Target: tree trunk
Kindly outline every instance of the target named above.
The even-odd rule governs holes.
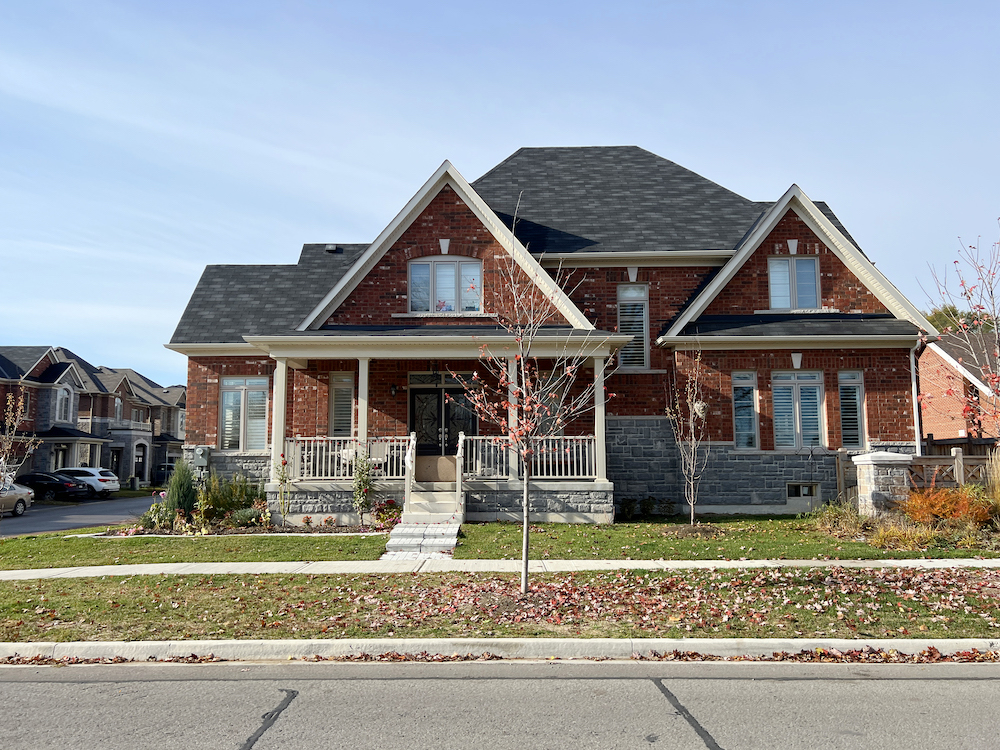
[[[523,509],[522,554],[521,589],[522,594],[528,593],[528,566],[529,544],[529,511],[530,507],[529,502],[530,462],[522,456],[523,486],[523,495],[522,499]]]

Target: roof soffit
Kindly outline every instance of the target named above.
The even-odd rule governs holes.
[[[411,199],[333,288],[295,330],[302,331],[318,329],[370,272],[377,266],[378,262],[427,206],[445,186],[451,187],[535,284],[551,299],[558,310],[574,328],[592,330],[594,326],[534,258],[530,254],[450,162],[446,160]]]
[[[678,337],[685,326],[697,319],[756,251],[789,209],[795,212],[824,243],[896,318],[910,321],[933,336],[938,332],[915,307],[820,210],[797,185],[793,184],[767,212],[729,262],[683,313],[676,319],[662,338],[666,339]]]

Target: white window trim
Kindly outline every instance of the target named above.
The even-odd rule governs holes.
[[[846,370],[838,372],[838,409],[841,422],[841,446],[850,449],[865,449],[867,445],[867,430],[866,405],[863,370]],[[840,390],[844,387],[856,387],[858,391],[858,398],[859,412],[858,417],[859,425],[860,445],[849,445],[844,442],[843,417],[842,401],[840,397]]]
[[[263,453],[268,452],[269,422],[270,410],[271,380],[269,376],[252,376],[230,376],[220,377],[220,385],[218,407],[218,440],[219,450],[229,453]],[[265,395],[265,446],[261,448],[246,449],[248,391],[262,391]],[[224,409],[223,392],[241,391],[239,438],[239,447],[222,449],[222,444],[224,429]],[[226,377],[249,379],[266,379],[268,384],[260,386],[229,386],[223,385]]]
[[[642,303],[644,309],[642,341],[643,351],[643,365],[625,365],[619,353],[619,370],[631,371],[650,370],[650,333],[650,319],[649,290],[647,284],[633,283],[618,284],[616,292],[618,332],[622,332],[621,311],[623,303],[628,304]],[[644,298],[627,298],[623,300],[621,296],[622,290],[627,288],[641,288],[644,292]],[[636,342],[634,341],[625,346],[630,346]]]
[[[776,451],[791,451],[812,448],[825,448],[828,444],[828,433],[826,425],[825,392],[824,375],[823,371],[801,370],[794,371],[772,371],[771,378],[771,406],[772,428]],[[793,403],[795,438],[795,446],[779,446],[777,439],[774,398],[775,387],[793,387]],[[818,445],[804,445],[802,423],[800,390],[802,386],[813,387],[818,385],[819,391],[817,408],[818,412],[818,421],[819,441]],[[775,380],[775,375],[793,375],[791,380]],[[817,375],[818,379],[812,380],[798,379],[804,375]]]
[[[811,255],[802,256],[781,255],[768,257],[768,302],[770,311],[792,312],[805,311],[822,311],[822,298],[820,282],[819,256]],[[797,294],[796,275],[794,267],[799,260],[812,260],[814,265],[816,298],[816,305],[812,307],[802,307],[797,304]],[[788,262],[789,274],[789,294],[790,308],[773,307],[773,297],[771,287],[771,272],[772,264],[779,261]]]
[[[355,386],[355,372],[329,372],[328,391],[328,436],[333,437],[355,437],[357,429],[355,402],[356,395]],[[336,394],[345,390],[348,385],[350,389],[350,416],[351,425],[347,435],[334,435],[334,418]]]
[[[56,421],[67,422],[71,422],[72,406],[72,391],[68,388],[63,387],[59,389],[57,394],[56,415]]]
[[[757,376],[755,371],[732,371],[731,376],[731,382],[733,417],[733,443],[736,450],[743,451],[753,451],[760,450],[759,417],[759,390],[757,384]],[[737,438],[736,424],[737,420],[735,391],[736,387],[750,387],[752,391],[754,436],[754,446],[742,446]]]
[[[402,315],[425,317],[437,316],[442,317],[478,317],[484,315],[483,310],[484,303],[483,292],[483,265],[481,259],[467,256],[442,255],[440,256],[427,256],[411,259],[407,265],[407,313]],[[455,301],[456,307],[461,307],[462,294],[461,263],[476,263],[479,267],[480,288],[478,291],[479,309],[474,311],[436,311],[436,276],[435,267],[439,264],[447,264],[455,266]],[[430,265],[429,311],[415,311],[411,309],[413,303],[411,270],[413,265]],[[403,317],[397,314],[392,317]]]

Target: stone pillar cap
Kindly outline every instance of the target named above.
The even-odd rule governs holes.
[[[869,453],[856,455],[852,457],[852,461],[857,465],[892,464],[907,465],[911,463],[913,456],[909,454],[898,453],[886,451],[878,451]]]

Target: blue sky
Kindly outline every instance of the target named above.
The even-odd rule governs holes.
[[[988,245],[998,237],[1000,103],[995,37],[1000,11],[997,3],[583,2],[432,3],[240,2],[32,2],[0,4],[0,257],[5,295],[0,342],[67,346],[94,364],[137,369],[165,385],[185,381],[185,359],[164,348],[205,263],[293,263],[303,242],[360,242],[372,240],[446,157],[471,181],[521,146],[634,144],[669,158],[753,200],[776,200],[794,181],[813,199],[827,201],[871,258],[919,306],[927,308],[934,285],[928,265],[943,269],[955,256],[960,237]]]

